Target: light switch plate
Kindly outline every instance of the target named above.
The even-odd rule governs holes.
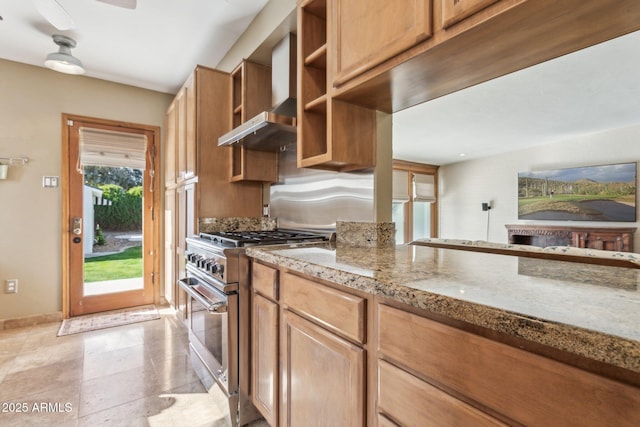
[[[9,279],[5,281],[5,293],[17,293],[18,283],[18,279]]]
[[[43,176],[43,181],[42,186],[45,188],[53,188],[58,187],[59,183],[59,177],[55,176]]]

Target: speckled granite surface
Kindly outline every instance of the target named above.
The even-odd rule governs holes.
[[[269,218],[239,217],[233,217],[229,218],[199,218],[199,232],[206,232],[236,231],[240,230],[245,231],[255,231],[272,230],[276,229],[277,220],[273,218]]]
[[[336,236],[338,245],[346,245],[362,247],[371,247],[390,248],[395,246],[395,224],[392,222],[364,222],[342,221],[336,221]]]
[[[391,299],[455,319],[502,332],[634,371],[640,373],[640,271],[619,267],[589,266],[589,280],[586,284],[580,279],[584,274],[580,263],[531,259],[523,267],[519,257],[439,248],[404,245],[385,249],[326,244],[288,245],[247,248],[247,254],[255,258],[355,289]]]

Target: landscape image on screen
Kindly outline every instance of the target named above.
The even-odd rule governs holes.
[[[525,220],[552,220],[636,222],[636,163],[630,163],[527,172],[518,173],[518,218]]]

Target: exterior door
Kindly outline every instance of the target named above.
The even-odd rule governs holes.
[[[159,231],[154,207],[159,204],[157,195],[158,179],[155,173],[157,154],[155,149],[159,136],[159,129],[155,127],[114,122],[97,119],[80,118],[63,115],[63,162],[69,162],[63,168],[63,238],[63,316],[68,317],[154,303],[159,292],[155,287],[155,278],[158,265],[156,258]],[[91,237],[85,235],[84,223],[94,218],[84,218],[84,177],[79,160],[80,148],[80,131],[83,127],[88,128],[142,135],[146,136],[145,168],[143,172],[142,224],[142,278],[133,286],[115,286],[96,292],[85,284],[85,257],[84,240]]]

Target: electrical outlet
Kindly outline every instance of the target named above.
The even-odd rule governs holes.
[[[18,289],[18,279],[9,279],[5,281],[5,293],[17,293]]]

